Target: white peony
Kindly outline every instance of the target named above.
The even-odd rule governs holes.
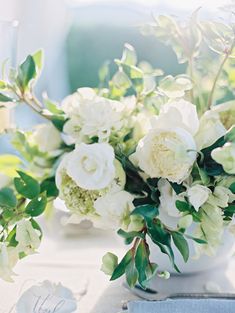
[[[115,193],[109,193],[99,198],[95,201],[94,206],[99,217],[94,223],[95,227],[102,228],[117,230],[117,229],[122,228],[127,229],[130,223],[130,213],[134,207],[132,202],[135,197],[126,191],[120,191]]]
[[[212,151],[211,155],[214,160],[218,163],[222,165],[225,172],[229,174],[235,174],[235,143],[226,143],[223,147],[217,148]]]
[[[139,167],[147,174],[151,177],[157,177],[166,178],[170,181],[180,183],[189,176],[192,166],[196,159],[196,146],[192,135],[183,128],[175,127],[177,128],[165,130],[156,128],[150,131],[138,144],[135,156],[138,161]]]
[[[122,128],[123,124],[122,118],[124,113],[125,105],[120,102],[107,99],[99,96],[90,88],[80,88],[75,94],[68,97],[62,102],[62,108],[67,115],[69,119],[64,126],[64,132],[74,138],[75,142],[90,142],[91,137],[98,137],[99,142],[109,141],[108,140],[112,132],[116,132]]]
[[[31,254],[35,252],[35,250],[39,248],[40,244],[40,233],[38,230],[34,229],[30,221],[28,220],[22,220],[17,223],[16,230],[16,240],[18,243],[17,248],[19,252],[23,252],[26,254]]]
[[[90,144],[90,145],[82,143],[76,146],[76,149],[72,152],[70,154],[69,160],[66,167],[67,173],[79,187],[89,190],[97,190],[105,188],[111,183],[115,176],[115,167],[114,162],[115,158],[114,154],[114,150],[110,144],[106,143],[100,143]]]
[[[16,248],[11,247],[7,247],[5,243],[1,242],[0,243],[0,277],[4,280],[9,282],[13,282],[12,276],[16,275],[15,274],[12,269],[13,269],[18,260],[18,253]]]
[[[1,102],[0,104],[0,133],[1,133],[10,128],[11,126],[11,111],[10,109],[5,107],[1,107]]]
[[[189,200],[189,201],[196,211],[198,211],[201,206],[206,202],[208,198],[211,193],[211,190],[205,186],[198,184],[197,185],[187,188],[187,193]]]
[[[207,147],[211,145],[215,142],[226,133],[226,130],[221,121],[218,113],[213,111],[206,111],[202,116],[200,120],[200,124],[199,129],[195,137],[196,142],[197,144],[197,148],[200,150]]]
[[[191,135],[195,135],[198,130],[199,126],[199,121],[195,105],[189,102],[182,99],[180,100],[171,101],[162,106],[160,114],[153,122],[153,127],[156,128],[165,129],[174,128],[178,127],[183,128],[188,131]]]
[[[35,127],[30,139],[33,143],[37,145],[39,150],[42,152],[51,152],[56,150],[59,149],[62,142],[61,135],[60,133],[51,122],[47,124],[40,124]]]

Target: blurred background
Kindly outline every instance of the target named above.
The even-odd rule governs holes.
[[[128,42],[136,48],[139,60],[145,60],[151,63],[154,67],[163,69],[166,74],[177,74],[183,71],[185,67],[178,65],[173,51],[168,47],[157,41],[155,37],[143,36],[140,31],[141,26],[148,22],[153,21],[154,15],[163,14],[172,14],[180,16],[186,16],[202,5],[201,15],[214,17],[217,8],[228,2],[221,0],[132,0],[127,1],[117,0],[102,1],[98,0],[6,0],[0,0],[0,61],[1,63],[9,56],[12,66],[21,61],[30,53],[42,48],[45,53],[45,65],[37,87],[37,93],[39,98],[43,91],[47,91],[49,97],[58,101],[79,87],[86,86],[94,87],[98,85],[98,70],[107,61],[112,62],[113,59],[121,56],[124,43]],[[16,112],[18,124],[26,128],[30,127],[39,120],[29,109],[22,107]],[[11,149],[7,144],[0,141],[0,152]],[[115,65],[111,62],[111,75],[115,70]]]

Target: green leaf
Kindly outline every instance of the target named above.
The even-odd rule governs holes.
[[[124,230],[120,229],[119,229],[117,233],[119,234],[117,235],[119,235],[125,239],[125,243],[128,244],[130,244],[133,240],[135,238],[139,238],[144,239],[145,237],[145,235],[143,233],[135,231],[129,232],[125,232]]]
[[[231,184],[229,188],[232,193],[235,193],[235,182]]]
[[[18,177],[14,178],[14,182],[16,190],[22,195],[27,198],[30,199],[32,199],[38,197],[40,192],[40,186],[38,182],[35,179],[21,171],[17,171],[20,176],[20,178]]]
[[[225,135],[225,140],[229,142],[234,142],[235,144],[235,126],[233,126],[233,128],[232,126],[230,130],[228,130],[228,131]]]
[[[56,128],[60,131],[63,131],[64,124],[65,124],[67,120],[63,117],[65,116],[59,115],[54,115],[51,117],[51,121]]]
[[[138,280],[141,286],[144,288],[147,286],[145,285],[148,279],[146,272],[149,262],[149,256],[150,254],[148,246],[145,242],[142,239],[138,246],[136,253],[135,260],[135,265],[138,272]]]
[[[176,208],[181,212],[186,212],[191,211],[191,205],[186,202],[178,200],[176,200]]]
[[[184,261],[187,262],[189,257],[189,248],[188,244],[183,235],[177,232],[172,232],[172,235],[173,241],[175,245],[176,246],[183,257]]]
[[[158,208],[154,205],[146,204],[145,205],[141,205],[136,207],[131,213],[131,215],[139,215],[143,217],[146,221],[147,222],[151,221],[154,218],[159,214]]]
[[[207,244],[207,241],[199,238],[197,238],[187,234],[184,234],[185,237],[189,239],[191,239],[200,244]]]
[[[32,227],[40,232],[40,237],[39,237],[41,241],[43,234],[42,229],[41,228],[37,222],[32,218],[30,220]]]
[[[17,203],[17,200],[13,190],[10,188],[5,187],[5,188],[0,189],[0,206],[13,208],[16,207]]]
[[[58,114],[59,115],[65,113],[60,109],[58,108],[58,104],[49,99],[48,97],[44,95],[43,99],[45,106],[47,109],[47,110],[56,115]]]
[[[136,285],[136,284],[138,280],[138,272],[135,266],[135,262],[133,259],[127,266],[125,271],[126,275],[126,279],[127,283],[131,289],[132,288]]]
[[[45,195],[42,195],[30,201],[26,207],[25,212],[31,216],[34,217],[41,215],[44,211],[46,207],[47,203],[47,199]]]
[[[28,85],[31,80],[36,77],[36,68],[34,59],[30,54],[23,63],[19,66],[17,80],[16,78],[19,88],[20,86],[21,91],[23,91],[23,93],[28,86]]]
[[[16,241],[16,226],[15,226],[8,235],[6,239],[6,242],[7,240],[9,246],[14,247],[16,247],[18,245],[18,241]]]
[[[7,87],[7,83],[1,80],[0,81],[0,89],[5,89]]]
[[[41,49],[37,51],[32,55],[32,56],[35,64],[39,71],[41,71],[41,70],[43,66],[43,50]]]
[[[125,272],[127,265],[131,262],[132,258],[132,252],[133,251],[129,250],[118,265],[115,269],[110,279],[112,281],[117,279],[122,276]]]
[[[0,102],[12,102],[15,101],[11,98],[1,93],[0,94]]]
[[[55,177],[51,177],[53,178],[48,178],[43,181],[40,186],[41,193],[42,192],[46,192],[48,198],[49,197],[57,197],[59,193],[59,191],[56,185],[55,181]]]

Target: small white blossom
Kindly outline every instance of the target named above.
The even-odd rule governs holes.
[[[229,174],[235,174],[235,143],[227,143],[222,147],[220,147],[213,150],[211,154],[212,157],[215,161],[223,166],[225,172]]]
[[[61,135],[60,133],[51,122],[47,124],[40,124],[35,127],[31,136],[30,137],[30,141],[37,145],[40,152],[51,152],[56,150],[59,149],[62,142]]]
[[[187,189],[187,193],[189,200],[190,203],[192,204],[196,211],[198,211],[201,206],[206,202],[208,198],[211,193],[211,190],[205,186],[197,184]]]
[[[22,220],[17,223],[16,230],[16,240],[18,243],[17,248],[19,252],[23,252],[26,254],[31,254],[33,253],[39,248],[40,244],[40,234],[38,230],[34,229],[30,221],[28,220]]]

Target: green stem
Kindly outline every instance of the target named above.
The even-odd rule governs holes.
[[[213,98],[215,90],[217,83],[222,71],[225,64],[228,58],[230,53],[227,52],[225,55],[225,56],[221,64],[220,65],[220,66],[214,81],[212,87],[208,100],[208,109],[210,109],[213,103]]]

